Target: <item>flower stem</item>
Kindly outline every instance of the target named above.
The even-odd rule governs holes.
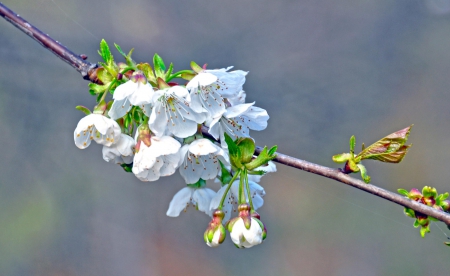
[[[252,202],[252,198],[250,189],[249,184],[248,178],[248,174],[246,172],[245,177],[245,182],[247,191],[248,201],[249,205],[251,206],[251,210],[255,210],[254,209]]]
[[[234,182],[238,175],[239,175],[240,171],[238,171],[232,178],[229,183],[223,195],[219,205],[218,208],[218,210],[222,210],[225,199],[231,187],[233,182]]]

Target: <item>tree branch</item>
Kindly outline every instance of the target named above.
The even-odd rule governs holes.
[[[450,214],[435,209],[428,206],[409,199],[401,195],[394,193],[371,184],[367,184],[360,180],[353,178],[337,169],[333,169],[289,156],[281,153],[277,153],[277,157],[273,160],[279,163],[332,179],[385,199],[418,212],[435,218],[450,226]],[[97,65],[84,60],[81,56],[77,55],[32,25],[2,4],[0,2],[0,15],[12,24],[49,50],[58,57],[80,72],[83,78],[92,82],[100,83],[96,76]],[[205,135],[209,136],[207,127],[203,127],[202,130]],[[258,155],[263,148],[257,147],[255,154]]]

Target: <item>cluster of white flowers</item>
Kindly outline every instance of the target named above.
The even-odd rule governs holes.
[[[226,132],[231,138],[250,137],[250,130],[262,130],[266,128],[269,117],[265,110],[254,106],[254,103],[245,103],[245,94],[243,87],[247,73],[240,70],[230,71],[231,67],[224,69],[199,71],[186,85],[174,85],[156,88],[152,86],[142,72],[136,71],[127,78],[123,76],[125,81],[116,88],[113,95],[114,101],[110,107],[97,110],[80,120],[74,132],[75,145],[82,149],[88,147],[92,139],[103,146],[103,160],[120,164],[128,164],[135,176],[142,181],[155,181],[161,177],[174,174],[177,169],[188,185],[174,195],[166,215],[176,217],[191,204],[201,211],[211,216],[219,206],[222,197],[227,198],[220,209],[224,211],[224,222],[229,221],[233,208],[236,212],[239,182],[238,177],[228,190],[226,185],[216,191],[205,187],[205,180],[214,180],[221,175],[222,165],[230,168],[230,158],[224,136]],[[255,221],[249,230],[239,221],[235,223],[236,229],[231,232],[232,240],[240,247],[249,247],[262,242],[261,236],[262,230]],[[258,183],[261,177],[249,175],[249,187],[253,200],[253,211],[262,206],[265,190]],[[135,133],[131,133],[121,123],[134,106],[142,112],[144,118]],[[201,131],[201,125],[209,127],[209,134],[221,143],[203,137]],[[276,171],[275,165],[271,162],[260,170],[268,172]],[[258,238],[242,238],[243,232],[253,231]],[[219,243],[206,242],[212,247]]]

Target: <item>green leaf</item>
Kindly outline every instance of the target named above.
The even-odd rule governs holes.
[[[347,162],[348,168],[351,169],[349,170],[353,172],[357,172],[361,169],[357,166],[357,164],[354,159],[355,158],[350,158]]]
[[[230,173],[223,163],[220,161],[219,161],[221,168],[221,173],[220,180],[222,184],[222,186],[224,186],[226,185],[231,181],[232,177]]]
[[[445,245],[450,246],[450,242],[444,242]]]
[[[206,186],[206,181],[201,178],[195,183],[189,184],[187,184],[188,187],[195,188],[201,188]]]
[[[362,143],[362,151],[366,150],[364,149],[366,148],[364,143]]]
[[[91,111],[87,108],[83,106],[77,106],[75,107],[76,109],[81,111],[87,115],[90,115],[91,113]]]
[[[236,142],[236,143],[240,150],[241,154],[241,163],[245,164],[251,162],[254,154],[255,148],[255,143],[253,139],[251,138],[239,138]]]
[[[93,95],[100,94],[106,91],[109,85],[108,84],[104,85],[99,85],[94,83],[90,83],[88,84],[89,88],[89,92]]]
[[[107,43],[103,38],[100,43],[100,48],[99,53],[101,57],[102,57],[106,64],[110,65],[113,61],[113,57],[110,51],[110,49]]]
[[[114,43],[114,45],[118,52],[125,58],[128,56],[126,55],[118,44]]]
[[[182,78],[189,81],[193,79],[196,75],[197,74],[191,73],[183,73],[181,74],[181,78]]]
[[[240,169],[242,167],[241,158],[241,153],[239,148],[229,135],[225,132],[224,134],[225,138],[225,141],[227,144],[229,152],[231,164],[232,166]]]
[[[141,63],[137,65],[137,68],[141,71],[142,71],[144,75],[147,79],[147,80],[151,82],[156,83],[156,78],[153,72],[153,70],[149,63]]]
[[[192,70],[197,73],[201,72],[202,70],[203,72],[203,68],[198,65],[198,64],[193,61],[191,61],[190,65]]]
[[[170,63],[169,67],[165,75],[165,79],[167,82],[170,77],[173,71],[173,63]]]
[[[272,160],[277,157],[274,154],[270,155],[268,150],[267,147],[268,146],[265,146],[259,155],[249,163],[248,163],[244,166],[250,171],[254,170],[261,166],[265,165],[269,162],[268,161]]]
[[[351,160],[352,155],[349,153],[341,153],[343,154],[338,154],[333,156],[332,159],[334,162],[339,163],[344,163],[348,161],[350,158]]]
[[[415,216],[415,211],[412,209],[405,207],[404,210],[405,215],[409,217],[414,218]]]
[[[153,60],[156,77],[160,77],[165,79],[165,73],[164,73],[166,69],[165,65],[162,59],[159,55],[155,53]]]
[[[353,153],[355,148],[356,142],[355,136],[353,136],[355,135],[351,136],[349,143],[350,147],[350,152]]]
[[[420,225],[417,219],[416,219],[413,226],[416,228],[420,226]]]
[[[366,148],[356,156],[356,160],[359,162],[360,160],[369,159],[377,160],[383,162],[394,163],[398,163],[402,161],[408,150],[411,145],[404,145],[408,138],[412,125],[411,126],[393,133],[383,138]]]
[[[449,193],[447,192],[443,194],[441,194],[441,201],[445,200],[449,197]]]
[[[398,191],[397,189],[398,193],[403,195],[407,197],[408,197],[409,193],[407,190],[403,189],[398,189]]]
[[[422,228],[420,230],[420,234],[422,238],[424,238],[426,233],[429,233],[430,231],[428,226],[424,227],[422,225]]]
[[[97,78],[105,85],[109,85],[114,79],[114,77],[104,68],[99,68],[97,71]]]
[[[268,155],[271,156],[275,155],[276,157],[275,153],[276,154],[277,149],[277,145],[274,146],[269,150]]]
[[[367,175],[367,171],[365,167],[361,164],[357,164],[357,166],[360,170],[361,176],[365,183],[370,183],[371,177]]]

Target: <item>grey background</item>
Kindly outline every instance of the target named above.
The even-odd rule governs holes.
[[[219,248],[211,249],[204,244],[202,237],[210,218],[190,208],[177,219],[165,217],[169,202],[176,191],[184,186],[179,174],[153,183],[143,183],[117,166],[104,162],[101,157],[101,147],[94,144],[85,150],[79,150],[73,143],[73,130],[83,114],[75,109],[76,104],[93,108],[94,100],[78,73],[4,20],[0,20],[0,275],[447,275],[450,250],[441,243],[447,239],[434,223],[431,227],[432,233],[422,240],[418,230],[412,227],[413,220],[404,216],[401,207],[331,180],[279,165],[277,173],[264,177],[262,183],[267,193],[260,214],[268,229],[268,238],[262,245],[246,250],[235,249],[229,237]],[[450,123],[449,71],[450,67],[450,1],[446,0],[340,0],[268,1],[264,0],[188,1],[6,0],[4,4],[75,52],[88,55],[91,63],[101,60],[96,52],[101,38],[118,43],[125,50],[135,47],[134,60],[150,61],[155,51],[179,70],[188,68],[191,59],[215,69],[231,65],[250,72],[245,85],[247,99],[268,110],[270,117],[267,130],[252,135],[260,146],[278,144],[280,152],[328,166],[337,167],[331,160],[331,156],[348,150],[348,138],[356,134],[358,148],[362,142],[369,144],[390,133],[414,123],[410,141],[415,145],[400,165],[365,162],[374,184],[389,189],[435,186],[440,192],[449,191]],[[441,222],[440,229],[449,232]]]

